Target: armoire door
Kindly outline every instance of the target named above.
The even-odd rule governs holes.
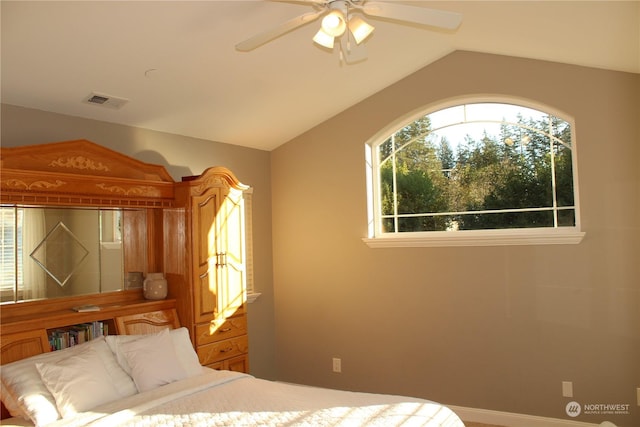
[[[244,209],[242,192],[232,188],[223,200],[216,218],[217,227],[216,246],[218,253],[217,273],[218,281],[217,308],[216,315],[225,318],[232,316],[242,307],[245,301],[245,255],[244,220]]]
[[[194,259],[198,285],[194,291],[196,306],[196,323],[233,316],[243,305],[245,300],[245,268],[244,213],[242,194],[238,189],[209,188],[204,194],[193,198],[194,250],[195,254]]]
[[[218,240],[216,236],[218,232],[216,217],[219,211],[221,194],[220,188],[213,187],[208,189],[204,194],[192,198],[192,222],[194,277],[195,284],[194,289],[195,323],[214,320],[217,310],[217,301],[219,293],[217,267],[219,256]]]

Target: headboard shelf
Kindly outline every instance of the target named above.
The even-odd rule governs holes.
[[[175,307],[175,299],[152,301],[143,300],[124,304],[116,304],[104,306],[100,311],[86,312],[76,312],[70,309],[50,312],[43,312],[37,315],[14,316],[10,321],[2,322],[0,342],[0,364],[4,364],[40,353],[49,351],[48,340],[48,335],[52,331],[84,323],[99,321],[109,325],[109,334],[129,334],[139,330],[137,324],[142,324],[147,331],[165,328],[173,329],[180,326]]]
[[[65,304],[46,304],[56,300],[38,301],[33,301],[3,306],[1,311],[1,319],[2,335],[37,329],[53,329],[88,322],[109,320],[121,316],[176,308],[175,300],[146,300],[139,296],[133,299],[139,292],[128,295],[122,295],[122,299],[118,301],[113,298],[102,298],[98,296],[79,298],[65,299]],[[84,312],[75,312],[72,307],[87,304],[97,305],[102,309],[98,311]]]

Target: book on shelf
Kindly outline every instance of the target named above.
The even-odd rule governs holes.
[[[74,307],[73,306],[73,310],[77,312],[89,312],[100,311],[100,307],[96,305],[83,305]]]
[[[108,335],[108,324],[101,321],[95,321],[52,330],[48,335],[50,346],[52,351],[65,349],[66,348],[86,342],[99,337]]]

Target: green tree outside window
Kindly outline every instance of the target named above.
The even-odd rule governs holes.
[[[567,121],[548,113],[517,105],[492,103],[476,103],[460,105],[425,115],[398,130],[377,146],[379,189],[379,215],[383,233],[441,231],[571,227],[576,225],[571,127]]]

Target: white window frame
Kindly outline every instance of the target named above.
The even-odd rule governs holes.
[[[581,230],[579,191],[578,183],[577,146],[575,136],[575,120],[569,115],[550,107],[521,98],[500,96],[467,96],[453,98],[428,105],[399,118],[376,133],[365,145],[365,159],[367,190],[367,213],[368,219],[367,236],[362,241],[372,248],[415,247],[489,246],[579,244],[586,234]],[[575,215],[575,227],[509,229],[408,232],[382,233],[380,215],[380,186],[377,147],[404,126],[424,116],[440,110],[464,104],[483,103],[483,102],[513,104],[548,113],[561,118],[571,124],[572,148],[572,163]]]
[[[246,298],[248,303],[254,303],[261,295],[261,293],[255,291],[254,272],[253,237],[253,194],[254,188],[251,187],[243,192],[244,216],[244,228],[245,250],[245,282]]]
[[[6,226],[12,230],[13,240],[11,247],[13,252],[13,264],[15,265],[15,269],[11,275],[12,284],[8,286],[8,280],[6,277],[2,277],[2,281],[0,287],[0,294],[2,297],[0,301],[7,302],[14,302],[22,298],[23,292],[23,281],[22,266],[18,262],[19,257],[18,253],[22,251],[22,247],[18,242],[18,235],[22,224],[19,224],[19,209],[11,206],[2,206],[2,208],[10,208],[13,212],[12,224],[5,222],[0,227],[2,229]],[[9,272],[3,270],[3,276]]]

